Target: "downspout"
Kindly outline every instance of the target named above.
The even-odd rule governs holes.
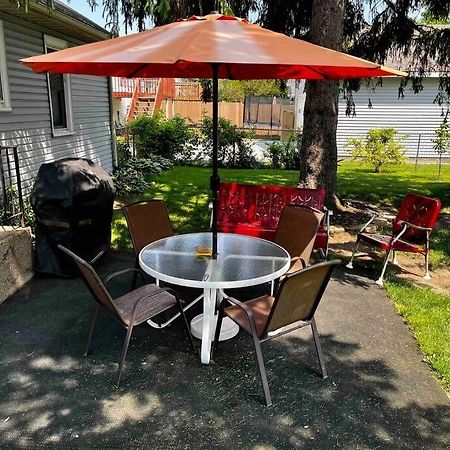
[[[113,98],[113,93],[112,78],[107,76],[108,90],[109,109],[110,115],[111,145],[113,164],[113,168],[117,168],[118,166],[117,144],[116,139],[116,133],[114,117]]]

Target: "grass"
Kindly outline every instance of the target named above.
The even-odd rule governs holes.
[[[436,164],[414,166],[410,164],[401,166],[391,167],[378,174],[371,172],[369,168],[358,162],[341,162],[338,173],[338,192],[344,200],[354,200],[367,201],[380,206],[397,208],[406,192],[416,192],[441,199],[444,210],[450,213],[450,165],[444,165],[441,178],[437,180],[437,168]],[[450,353],[449,349],[450,335],[450,297],[391,278],[386,284],[386,291],[393,300],[397,309],[411,328],[427,361],[436,371],[445,388],[450,391]],[[178,233],[184,233],[208,229],[210,213],[208,208],[210,168],[176,167],[153,179],[151,188],[143,194],[142,198],[160,198],[166,201],[175,228]],[[298,171],[269,170],[221,169],[220,174],[223,181],[234,181],[246,183],[265,184],[296,185],[298,178]],[[431,264],[435,268],[441,266],[450,265],[450,231],[448,227],[435,231],[432,236]],[[116,213],[113,226],[113,247],[130,249],[131,245],[125,220],[120,213]]]
[[[450,392],[450,296],[437,293],[427,288],[419,288],[397,278],[391,278],[384,283],[387,293],[393,299],[396,310],[407,322],[418,342],[421,350],[426,360],[435,371],[444,388]]]
[[[417,165],[417,172],[412,165],[391,167],[378,174],[371,172],[369,168],[356,162],[341,162],[338,173],[338,190],[344,200],[361,200],[384,206],[398,207],[406,192],[416,192],[435,197],[440,198],[444,207],[450,208],[450,165],[444,165],[440,181],[436,181],[437,165]],[[208,229],[210,213],[208,208],[209,198],[209,186],[210,168],[176,167],[153,179],[152,187],[141,197],[154,198],[163,198],[166,202],[175,228],[178,233],[184,233]],[[294,185],[298,182],[298,171],[273,170],[221,169],[220,174],[223,181],[235,181],[244,183]],[[432,234],[432,245],[431,262],[434,267],[450,265],[450,231],[443,229]],[[114,248],[130,249],[131,245],[125,221],[121,214],[116,214],[113,229],[113,244]]]
[[[450,164],[443,165],[441,177],[437,180],[438,169],[436,164],[419,164],[416,170],[413,164],[388,167],[381,173],[372,173],[369,167],[360,163],[347,161],[340,164],[338,175],[338,192],[345,200],[364,200],[381,205],[392,205],[397,207],[406,193],[415,192],[440,199],[444,208],[450,208]]]

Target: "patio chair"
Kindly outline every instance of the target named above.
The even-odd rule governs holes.
[[[311,255],[319,226],[323,218],[324,213],[310,206],[290,204],[284,207],[279,220],[275,234],[274,242],[287,250],[291,257],[291,266],[288,273],[293,272],[307,266]],[[275,281],[273,281],[271,288],[271,296],[274,292]]]
[[[160,239],[166,238],[175,235],[165,202],[157,199],[148,199],[146,200],[138,201],[124,206],[122,209],[127,222],[136,258],[135,267],[139,269],[139,264],[138,257],[141,250],[147,245]],[[179,316],[179,312],[165,322],[161,324],[149,319],[146,323],[155,328],[163,328],[168,325]],[[200,296],[184,307],[184,312],[203,298]],[[135,287],[137,279],[137,271],[133,278],[133,288]],[[156,285],[159,285],[159,280],[156,280]]]
[[[107,289],[108,284],[116,277],[135,271],[141,275],[144,283],[145,279],[141,270],[133,268],[124,270],[114,273],[106,279],[104,285],[91,265],[60,244],[58,248],[72,259],[80,271],[84,280],[96,303],[96,307],[93,312],[84,355],[88,355],[99,309],[101,308],[122,325],[127,331],[118,370],[117,382],[114,386],[119,387],[125,360],[129,344],[134,326],[138,325],[175,306],[179,309],[179,313],[183,318],[184,326],[189,338],[192,349],[196,352],[189,325],[183,311],[181,301],[176,291],[170,288],[161,288],[153,284],[145,284],[141,287],[117,298],[113,299]]]
[[[327,377],[326,369],[314,316],[317,308],[334,270],[342,261],[335,260],[319,263],[289,274],[282,280],[275,297],[266,295],[243,303],[232,297],[225,298],[220,305],[213,347],[213,356],[217,346],[222,322],[224,315],[228,316],[253,338],[256,356],[266,403],[269,407],[272,403],[261,348],[262,343],[286,334],[290,332],[309,325],[311,328],[322,374],[323,378]],[[227,303],[232,306],[225,307]]]
[[[162,200],[149,199],[149,200],[138,201],[124,206],[122,209],[126,219],[131,237],[135,254],[137,258],[141,250],[147,245],[160,239],[172,236],[175,234],[168,212],[165,202]]]
[[[424,280],[430,280],[429,265],[430,235],[436,223],[441,208],[441,204],[439,200],[415,194],[407,194],[403,200],[396,216],[384,216],[384,218],[392,219],[392,230],[391,235],[387,235],[363,232],[367,226],[372,223],[375,218],[380,217],[379,213],[375,212],[368,222],[362,227],[358,233],[356,242],[352,253],[352,257],[346,267],[353,270],[353,261],[360,242],[363,241],[385,251],[385,255],[381,274],[376,283],[381,286],[383,285],[383,279],[389,259],[391,251],[393,255],[392,263],[397,264],[395,253],[397,251],[415,253],[419,253],[425,256],[425,271]]]

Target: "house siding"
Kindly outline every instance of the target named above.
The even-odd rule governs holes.
[[[29,188],[41,164],[65,157],[83,157],[91,159],[110,173],[113,168],[108,79],[103,77],[70,75],[74,132],[72,135],[52,137],[51,120],[46,74],[37,74],[19,62],[21,58],[44,53],[43,32],[32,25],[15,19],[9,21],[9,16],[1,13],[0,18],[3,22],[9,86],[12,112],[0,112],[0,145],[18,145],[22,182],[25,189]],[[52,35],[50,31],[46,34]]]
[[[384,78],[382,86],[376,87],[375,92],[369,92],[365,87],[353,95],[356,106],[356,117],[349,117],[345,116],[346,102],[341,98],[339,105],[339,113],[337,134],[338,156],[350,156],[350,150],[345,148],[345,144],[349,138],[364,136],[370,128],[386,128],[391,127],[397,130],[405,139],[404,144],[407,149],[406,155],[411,158],[416,157],[419,145],[419,158],[436,158],[437,156],[433,148],[434,132],[442,121],[442,108],[433,102],[438,90],[438,79],[430,77],[423,80],[424,90],[417,95],[406,89],[404,99],[398,99],[398,88],[400,82],[398,78]],[[369,96],[374,107],[369,108]]]

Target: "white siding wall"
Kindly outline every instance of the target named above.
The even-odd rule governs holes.
[[[368,108],[369,93],[366,88],[362,88],[358,93],[354,94],[354,99],[356,106],[356,117],[346,117],[345,112],[346,104],[345,100],[340,100],[337,139],[339,156],[344,156],[350,153],[343,146],[349,138],[365,135],[370,128],[395,128],[398,132],[407,137],[404,143],[407,147],[407,156],[412,157],[416,156],[419,134],[421,135],[419,156],[435,158],[437,156],[433,149],[433,143],[434,131],[442,121],[441,113],[442,108],[432,102],[438,91],[438,78],[424,78],[424,90],[418,94],[413,94],[410,90],[405,90],[405,99],[398,99],[398,93],[399,79],[384,78],[382,86],[376,88],[375,92],[370,94],[373,108]]]
[[[3,22],[12,112],[0,112],[0,145],[18,145],[22,180],[25,187],[29,186],[42,163],[65,157],[87,157],[100,165],[108,172],[112,170],[112,150],[108,86],[106,78],[100,77],[71,75],[71,82],[74,130],[74,135],[54,137],[52,135],[46,75],[36,73],[19,63],[20,58],[43,53],[43,33],[30,26],[13,21],[8,21],[8,16],[1,14],[0,18]]]

